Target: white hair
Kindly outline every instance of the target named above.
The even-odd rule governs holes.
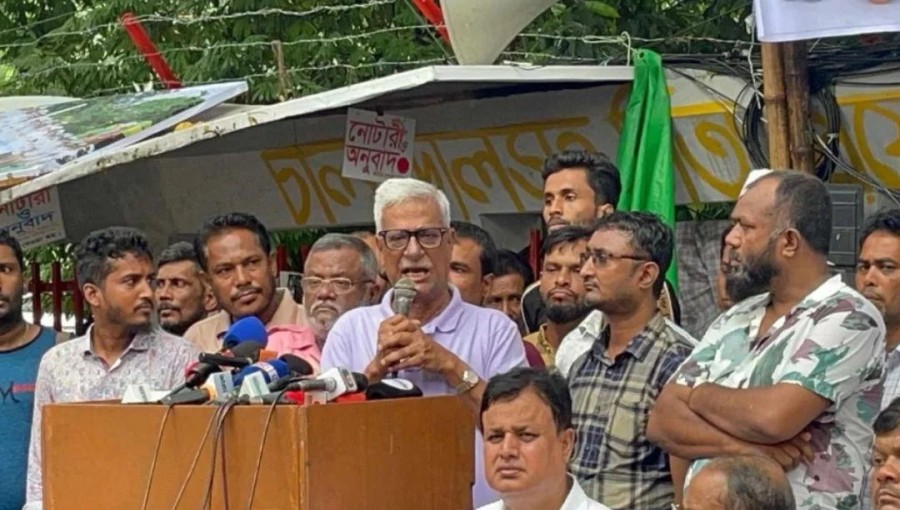
[[[451,219],[449,201],[443,192],[430,183],[410,178],[392,178],[381,183],[375,191],[374,204],[374,219],[377,232],[381,232],[383,224],[383,213],[385,208],[411,200],[433,200],[438,206],[441,212],[443,227],[450,227]]]

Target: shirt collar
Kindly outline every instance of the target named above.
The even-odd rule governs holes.
[[[843,280],[840,275],[836,275],[829,278],[821,284],[800,301],[791,311],[788,315],[798,311],[807,309],[820,304],[835,293],[840,291],[844,286]],[[737,306],[735,308],[745,312],[768,306],[771,300],[771,293],[767,292],[756,296],[748,298]]]
[[[592,310],[578,326],[577,330],[581,336],[585,337],[598,338],[601,334],[604,328],[604,314],[598,310]]]
[[[582,510],[591,501],[581,487],[577,480],[570,474],[566,474],[571,484],[568,494],[559,510]],[[508,508],[504,502],[502,509],[504,510],[508,510]]]
[[[590,501],[586,494],[580,486],[579,482],[570,473],[568,476],[572,485],[566,498],[560,510],[579,510],[586,507],[587,503]]]
[[[657,313],[647,324],[629,343],[623,352],[629,353],[633,357],[641,361],[652,348],[654,343],[661,335],[666,327],[666,323],[665,319],[661,313]],[[605,356],[611,334],[610,328],[607,324],[603,329],[601,334],[593,346],[593,354],[597,357],[601,359]]]
[[[290,292],[284,288],[277,288],[273,299],[279,300],[279,304],[275,312],[270,320],[266,325],[266,329],[269,330],[269,325],[293,324],[295,321],[294,313],[299,305],[294,300]],[[234,318],[223,309],[217,316],[216,331],[217,338],[222,339],[234,321]]]
[[[453,285],[450,285],[451,299],[444,309],[435,317],[422,327],[423,332],[427,334],[432,334],[435,332],[447,333],[456,330],[462,317],[464,306],[460,293]],[[383,312],[388,316],[392,316],[395,314],[391,305],[393,293],[393,288],[385,294],[380,305]]]
[[[150,331],[136,334],[132,341],[123,353],[123,356],[130,351],[143,352],[148,351],[151,347],[156,334],[156,329]],[[91,338],[93,330],[93,324],[88,327],[87,331],[83,337],[72,340],[74,342],[79,342],[79,350],[83,356],[96,356],[91,345]]]

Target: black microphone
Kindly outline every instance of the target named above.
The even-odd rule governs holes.
[[[278,358],[287,364],[293,376],[308,376],[314,373],[313,367],[305,360],[293,354],[283,354]]]
[[[275,353],[271,351],[264,351],[264,344],[253,341],[246,341],[239,344],[232,350],[230,354],[226,353],[222,354],[216,353],[200,353],[199,358],[200,362],[219,366],[223,366],[237,368],[243,368],[259,361],[263,352],[269,353],[273,358]],[[255,348],[237,348],[247,344],[255,344]]]
[[[291,373],[268,384],[269,391],[274,393],[279,392],[285,388],[290,384],[307,378],[314,373],[313,367],[303,359],[291,354],[285,354],[280,357],[281,360],[285,361],[290,369]]]
[[[422,397],[423,393],[421,389],[411,382],[405,379],[398,379],[386,379],[368,386],[366,390],[366,400],[373,400],[403,398],[418,397]]]
[[[185,382],[181,385],[170,392],[169,396],[179,393],[185,389],[193,389],[198,387],[204,383],[209,377],[213,373],[221,371],[221,365],[216,363],[202,362],[205,352],[200,355],[201,361],[188,369]],[[254,341],[244,341],[233,345],[230,352],[233,356],[242,357],[257,355],[264,346],[262,343]],[[224,350],[217,356],[224,356],[230,351]]]

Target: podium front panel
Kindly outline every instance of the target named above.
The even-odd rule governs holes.
[[[434,397],[307,407],[277,406],[265,442],[253,509],[286,510],[398,509],[403,508],[454,510],[471,508],[471,486],[474,480],[474,419],[457,397]],[[141,510],[161,425],[167,409],[162,405],[54,404],[44,408],[43,439],[44,508],[48,510],[119,509]],[[246,509],[269,406],[238,406],[226,417],[213,471],[212,433],[202,441],[215,412],[216,406],[178,406],[168,414],[158,453],[147,508],[154,510],[198,510],[208,496],[213,509]],[[186,478],[199,448],[202,452],[190,478]],[[178,507],[172,507],[183,485],[184,490]]]

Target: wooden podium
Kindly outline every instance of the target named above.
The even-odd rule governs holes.
[[[474,479],[474,421],[465,405],[455,397],[433,397],[322,405],[307,407],[281,405],[276,408],[267,434],[253,510],[392,510],[405,509],[463,510],[472,508],[471,489]],[[44,506],[45,510],[141,510],[159,432],[166,410],[165,406],[88,403],[51,405],[44,408],[43,451]],[[236,406],[226,418],[214,468],[212,432],[202,445],[202,454],[177,509],[202,510],[210,475],[212,479],[211,509],[247,510],[249,494],[269,406]],[[181,406],[173,408],[166,421],[150,493],[148,509],[171,510],[217,407],[213,406]]]

